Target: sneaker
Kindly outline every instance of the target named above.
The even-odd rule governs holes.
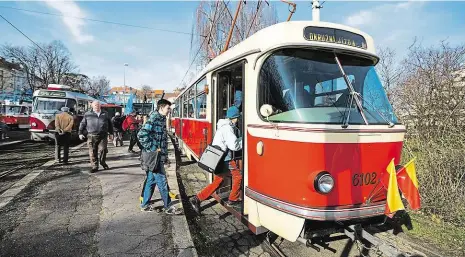
[[[148,205],[144,207],[141,207],[141,211],[144,212],[154,212],[155,210],[155,209],[152,205]]]
[[[92,168],[90,171],[90,173],[93,173],[98,171],[98,168]]]
[[[180,199],[180,198],[179,194],[176,194],[170,191],[169,194],[170,198],[174,200],[176,199]]]
[[[135,154],[137,153],[133,150],[128,150],[129,153]]]
[[[172,206],[167,209],[164,209],[164,213],[170,215],[179,215],[183,213],[183,210],[180,208],[176,208],[176,206]]]
[[[102,165],[104,169],[105,170],[109,170],[110,168],[107,164],[103,164],[105,165]]]
[[[192,207],[197,214],[200,214],[200,201],[197,196],[194,196],[194,197],[190,199],[190,203]]]
[[[239,200],[235,201],[228,200],[227,202],[226,200],[226,205],[230,207],[232,207],[236,205],[241,203],[243,201]]]

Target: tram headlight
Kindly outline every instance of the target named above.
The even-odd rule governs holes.
[[[314,185],[316,190],[321,193],[326,194],[330,192],[331,192],[334,187],[334,180],[332,176],[327,172],[326,171],[318,174],[315,179],[315,185]]]
[[[32,127],[36,127],[38,125],[34,122],[32,122],[31,125]]]

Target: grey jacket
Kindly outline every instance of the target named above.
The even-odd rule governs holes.
[[[95,112],[91,111],[88,111],[90,112],[86,112],[80,124],[79,129],[79,134],[83,134],[83,130],[87,130],[88,134],[100,134],[100,135],[104,134],[106,135],[108,133],[113,134],[113,128],[110,117],[109,116],[107,112],[102,111],[98,117]]]

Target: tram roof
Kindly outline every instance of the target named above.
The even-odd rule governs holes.
[[[42,97],[61,98],[77,98],[89,101],[93,101],[98,100],[101,104],[105,104],[105,102],[101,101],[90,96],[82,93],[70,91],[60,90],[39,89],[34,92],[33,96],[36,97]],[[41,92],[57,92],[57,94],[53,95],[42,95],[38,94]]]
[[[275,24],[258,31],[254,34],[215,58],[204,68],[194,80],[192,80],[188,87],[178,95],[182,95],[194,83],[201,79],[207,73],[248,55],[256,53],[265,53],[271,50],[286,46],[290,47],[295,46],[309,46],[333,49],[338,49],[342,51],[357,53],[374,58],[377,62],[378,58],[376,55],[374,43],[372,37],[366,33],[354,28],[340,24],[326,22],[304,21],[289,21]],[[360,35],[366,40],[366,49],[341,44],[324,42],[313,41],[307,40],[304,36],[304,29],[307,27],[313,27],[337,29],[346,31]]]

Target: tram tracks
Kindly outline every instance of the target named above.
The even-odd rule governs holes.
[[[54,158],[54,146],[50,144],[39,142],[25,142],[20,144],[8,146],[4,148],[0,149],[0,193],[8,189],[17,181],[35,169]]]

